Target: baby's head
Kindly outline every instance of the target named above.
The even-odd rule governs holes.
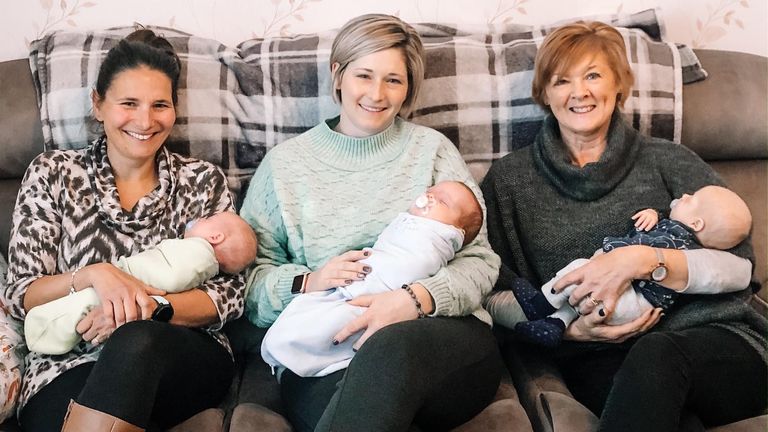
[[[206,218],[201,218],[194,221],[189,225],[185,233],[185,238],[194,237],[204,238],[212,245],[221,271],[230,274],[238,274],[255,260],[258,245],[257,238],[254,231],[250,225],[238,215],[232,212],[222,212]]]
[[[462,246],[467,244],[475,238],[481,228],[483,221],[482,210],[478,201],[471,189],[462,182],[454,181],[443,181],[431,187],[410,206],[409,210],[410,214],[429,218],[447,224],[452,225],[464,231],[464,241]]]
[[[670,218],[683,223],[693,229],[700,243],[706,247],[718,249],[728,249],[737,245],[748,236],[752,223],[751,214],[745,202],[735,193],[723,187],[717,186],[706,186],[696,191],[693,195],[685,194],[680,198],[673,200],[671,204]]]

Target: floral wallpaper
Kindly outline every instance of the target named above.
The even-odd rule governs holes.
[[[391,0],[387,2],[372,0],[167,0],[160,2],[152,0],[29,0],[4,8],[0,23],[4,37],[0,49],[0,61],[26,57],[29,43],[47,32],[58,29],[88,29],[127,25],[135,22],[172,27],[201,36],[213,38],[232,46],[246,39],[313,32],[338,27],[351,17],[368,12],[391,13],[411,22],[437,22],[485,25],[490,24],[543,24],[573,17],[617,13],[629,13],[649,8],[660,8],[669,40],[701,48],[732,50],[768,56],[768,1],[764,0],[451,0]]]

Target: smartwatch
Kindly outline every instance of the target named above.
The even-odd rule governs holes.
[[[306,273],[295,276],[292,283],[291,294],[301,294],[305,292],[307,282],[309,273]]]
[[[174,314],[174,310],[171,304],[165,297],[156,295],[149,296],[154,299],[158,304],[151,317],[152,321],[166,322],[170,321]]]
[[[651,279],[655,282],[661,282],[667,277],[668,273],[668,269],[665,263],[663,252],[658,248],[654,248],[657,258],[658,263],[654,268],[651,273]]]

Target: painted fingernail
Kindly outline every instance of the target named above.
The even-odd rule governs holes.
[[[371,267],[369,266],[364,266],[363,270],[366,274],[367,273],[371,272]]]
[[[352,280],[345,280],[345,284],[349,285],[350,284],[352,283]]]
[[[605,316],[605,312],[604,309],[601,309],[598,311],[599,315],[604,317]]]
[[[335,339],[333,339],[332,342],[333,345],[338,345],[339,343],[339,341]]]
[[[364,250],[363,255],[367,257],[368,255],[369,257],[370,253],[369,251],[365,251]]]
[[[355,354],[358,350],[359,349],[353,348],[353,352],[355,352]]]
[[[551,291],[551,294],[556,294],[556,292],[554,288],[553,288],[549,291]]]

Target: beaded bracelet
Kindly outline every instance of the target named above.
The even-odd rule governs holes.
[[[75,294],[76,293],[75,284],[75,277],[79,270],[80,271],[83,267],[84,266],[79,266],[71,273],[70,284],[69,295]]]
[[[419,319],[424,318],[426,315],[423,310],[421,304],[417,298],[413,290],[410,285],[406,284],[403,284],[401,288],[407,291],[415,303]]]

